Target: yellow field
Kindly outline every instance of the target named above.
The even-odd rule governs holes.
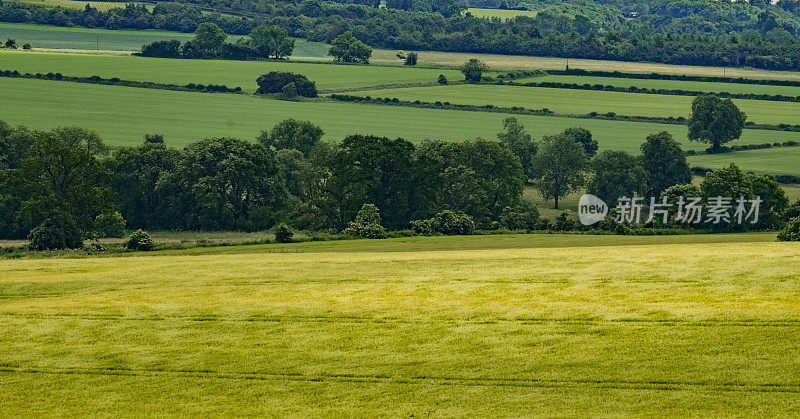
[[[800,361],[795,352],[800,333],[800,247],[792,243],[774,243],[774,234],[640,237],[541,235],[445,237],[210,248],[156,254],[77,259],[3,260],[0,265],[0,411],[15,417],[46,413],[68,415],[313,415],[376,416],[675,415],[795,415],[800,413]]]

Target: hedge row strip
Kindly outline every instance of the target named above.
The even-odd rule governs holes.
[[[224,85],[207,84],[209,85],[191,83],[184,85],[169,84],[150,82],[123,80],[119,78],[103,78],[99,76],[82,77],[70,76],[66,76],[59,73],[49,73],[45,74],[39,73],[21,73],[16,70],[0,70],[0,77],[19,78],[61,81],[95,84],[155,89],[179,91],[186,91],[212,93],[242,93],[241,87],[230,88]]]

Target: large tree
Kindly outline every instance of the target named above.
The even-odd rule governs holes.
[[[589,161],[583,147],[571,137],[562,133],[557,135],[545,136],[542,141],[534,161],[537,177],[535,185],[546,199],[554,199],[554,207],[558,210],[560,198],[585,184],[585,174]]]
[[[309,121],[300,121],[290,118],[277,123],[270,131],[262,131],[261,135],[256,138],[258,142],[269,149],[273,150],[294,149],[299,151],[307,156],[321,139],[324,133],[322,129],[318,126]]]
[[[368,64],[372,53],[372,48],[355,38],[351,32],[347,31],[336,37],[331,43],[328,55],[333,56],[335,61],[345,62],[360,63]]]
[[[202,56],[213,57],[217,56],[221,51],[227,37],[224,31],[215,24],[208,22],[204,22],[199,25],[195,33],[195,38],[190,43]]]
[[[605,150],[598,155],[591,161],[591,167],[594,175],[589,184],[588,191],[602,199],[612,207],[621,196],[632,197],[635,193],[640,195],[645,191],[647,175],[638,158],[623,151],[615,151]]]
[[[520,160],[526,180],[534,177],[533,158],[537,151],[537,145],[530,134],[525,131],[525,127],[514,117],[509,117],[503,120],[505,130],[497,135],[501,145],[513,152]]]
[[[671,186],[690,183],[692,176],[685,154],[676,140],[667,131],[649,135],[646,140],[641,146],[642,158],[642,165],[647,174],[647,195],[651,197],[659,197],[662,192]]]
[[[688,123],[688,138],[693,141],[703,142],[711,145],[711,151],[716,152],[721,150],[722,145],[740,137],[746,120],[746,115],[729,99],[722,99],[712,94],[697,96],[692,103],[692,113]]]
[[[250,32],[250,45],[257,53],[261,57],[278,59],[291,56],[295,43],[294,39],[290,37],[287,30],[276,26],[262,25],[257,27]]]
[[[477,59],[473,58],[464,63],[460,69],[464,75],[467,82],[472,83],[478,83],[481,81],[483,73],[485,73],[490,68],[485,63]]]

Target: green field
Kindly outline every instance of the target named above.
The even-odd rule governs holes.
[[[10,51],[0,51],[0,68],[6,70],[17,70],[24,73],[42,73],[57,72],[73,76],[86,76],[117,77],[128,80],[183,84],[193,83],[214,84],[224,84],[231,87],[238,86],[249,92],[257,90],[256,80],[260,75],[273,71],[295,72],[305,75],[317,84],[318,89],[348,89],[400,83],[435,83],[440,73],[454,80],[464,77],[456,70],[444,70],[402,67],[388,67],[353,65],[340,65],[278,61],[189,60],[112,55],[97,55]]]
[[[706,82],[646,79],[565,75],[546,75],[541,77],[513,80],[517,82],[556,82],[560,83],[589,84],[593,85],[597,84],[621,87],[628,87],[635,86],[639,88],[684,90],[708,92],[725,92],[732,93],[781,95],[794,96],[800,96],[800,87],[790,86],[777,86],[736,83]]]
[[[432,102],[438,101],[472,105],[492,105],[500,107],[509,107],[516,106],[531,109],[547,108],[556,113],[563,114],[584,114],[595,112],[602,114],[613,112],[619,115],[659,117],[690,117],[692,96],[661,95],[585,90],[489,85],[471,85],[467,84],[429,87],[412,87],[377,90],[352,94],[364,96],[368,94],[374,97],[386,97],[412,101],[417,100]],[[800,124],[800,103],[735,99],[734,102],[747,114],[748,120],[758,123],[778,124],[782,123]]]
[[[146,30],[112,30],[77,27],[72,28],[29,24],[0,23],[0,39],[15,38],[20,46],[25,43],[31,43],[34,48],[113,51],[140,51],[143,45],[156,41],[177,39],[184,42],[193,38],[195,34],[187,33]],[[296,39],[294,57],[326,57],[328,50],[328,46],[324,44],[300,39]],[[228,41],[233,42],[240,36],[229,36]]]
[[[152,11],[153,3],[141,2],[126,2],[104,1],[87,1],[65,0],[9,0],[12,2],[26,3],[51,7],[62,7],[72,9],[84,9],[85,5],[87,4],[99,10],[104,11],[114,8],[125,8],[127,4],[145,4],[148,9]]]
[[[511,19],[518,16],[536,17],[537,11],[519,10],[507,10],[497,9],[475,8],[468,8],[467,11],[477,18],[499,18],[503,20]]]
[[[391,137],[402,137],[416,142],[427,138],[447,140],[463,140],[478,137],[493,139],[502,128],[502,120],[509,115],[498,113],[440,110],[321,101],[293,102],[273,100],[246,95],[193,93],[39,80],[0,78],[0,106],[3,110],[3,119],[12,124],[22,124],[39,129],[49,129],[61,125],[77,125],[97,130],[108,143],[114,145],[140,144],[145,133],[162,133],[169,145],[180,146],[206,137],[225,136],[247,139],[255,138],[260,132],[289,117],[310,120],[322,126],[326,133],[326,140],[338,141],[348,134],[363,133]],[[537,116],[519,116],[520,120],[535,137],[559,132],[569,127],[581,126],[591,130],[603,149],[617,149],[638,153],[640,145],[650,133],[666,130],[672,132],[680,141],[686,138],[686,126]],[[740,144],[800,140],[800,133],[754,130],[745,130]],[[698,150],[706,148],[701,144],[684,142],[684,148]]]
[[[791,243],[773,243],[773,234],[651,237],[540,235],[419,238],[196,249],[174,253],[103,258],[7,260],[0,264],[0,410],[7,416],[281,415],[318,416],[794,416],[800,413],[797,342],[800,337],[800,248]]]
[[[748,170],[760,173],[800,175],[800,147],[783,147],[781,148],[743,151],[728,153],[707,155],[691,156],[688,158],[690,165],[711,168],[720,168],[726,166],[732,162]]]

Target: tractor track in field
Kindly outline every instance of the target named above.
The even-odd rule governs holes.
[[[581,379],[494,378],[490,377],[404,376],[392,376],[376,374],[321,374],[311,375],[295,373],[247,372],[222,372],[222,371],[178,369],[174,370],[156,369],[70,367],[60,368],[35,368],[2,366],[0,370],[0,374],[84,375],[105,376],[140,377],[167,376],[193,378],[268,381],[327,382],[370,384],[444,385],[474,387],[514,387],[533,388],[586,387],[637,390],[681,391],[703,389],[711,391],[740,392],[763,392],[800,393],[800,384],[720,382],[651,380]]]
[[[344,315],[336,316],[255,315],[244,317],[230,317],[214,315],[195,315],[133,316],[98,314],[69,314],[65,313],[47,314],[13,313],[0,313],[0,317],[9,317],[30,320],[67,320],[112,321],[161,322],[169,321],[190,322],[252,323],[353,323],[376,324],[440,324],[444,323],[457,324],[489,325],[515,323],[522,325],[548,325],[552,324],[582,326],[630,325],[655,326],[694,327],[800,327],[800,319],[757,320],[753,319],[707,319],[701,320],[679,319],[652,319],[630,318],[607,319],[530,317],[486,319],[453,318],[414,319],[410,318],[353,316]]]

